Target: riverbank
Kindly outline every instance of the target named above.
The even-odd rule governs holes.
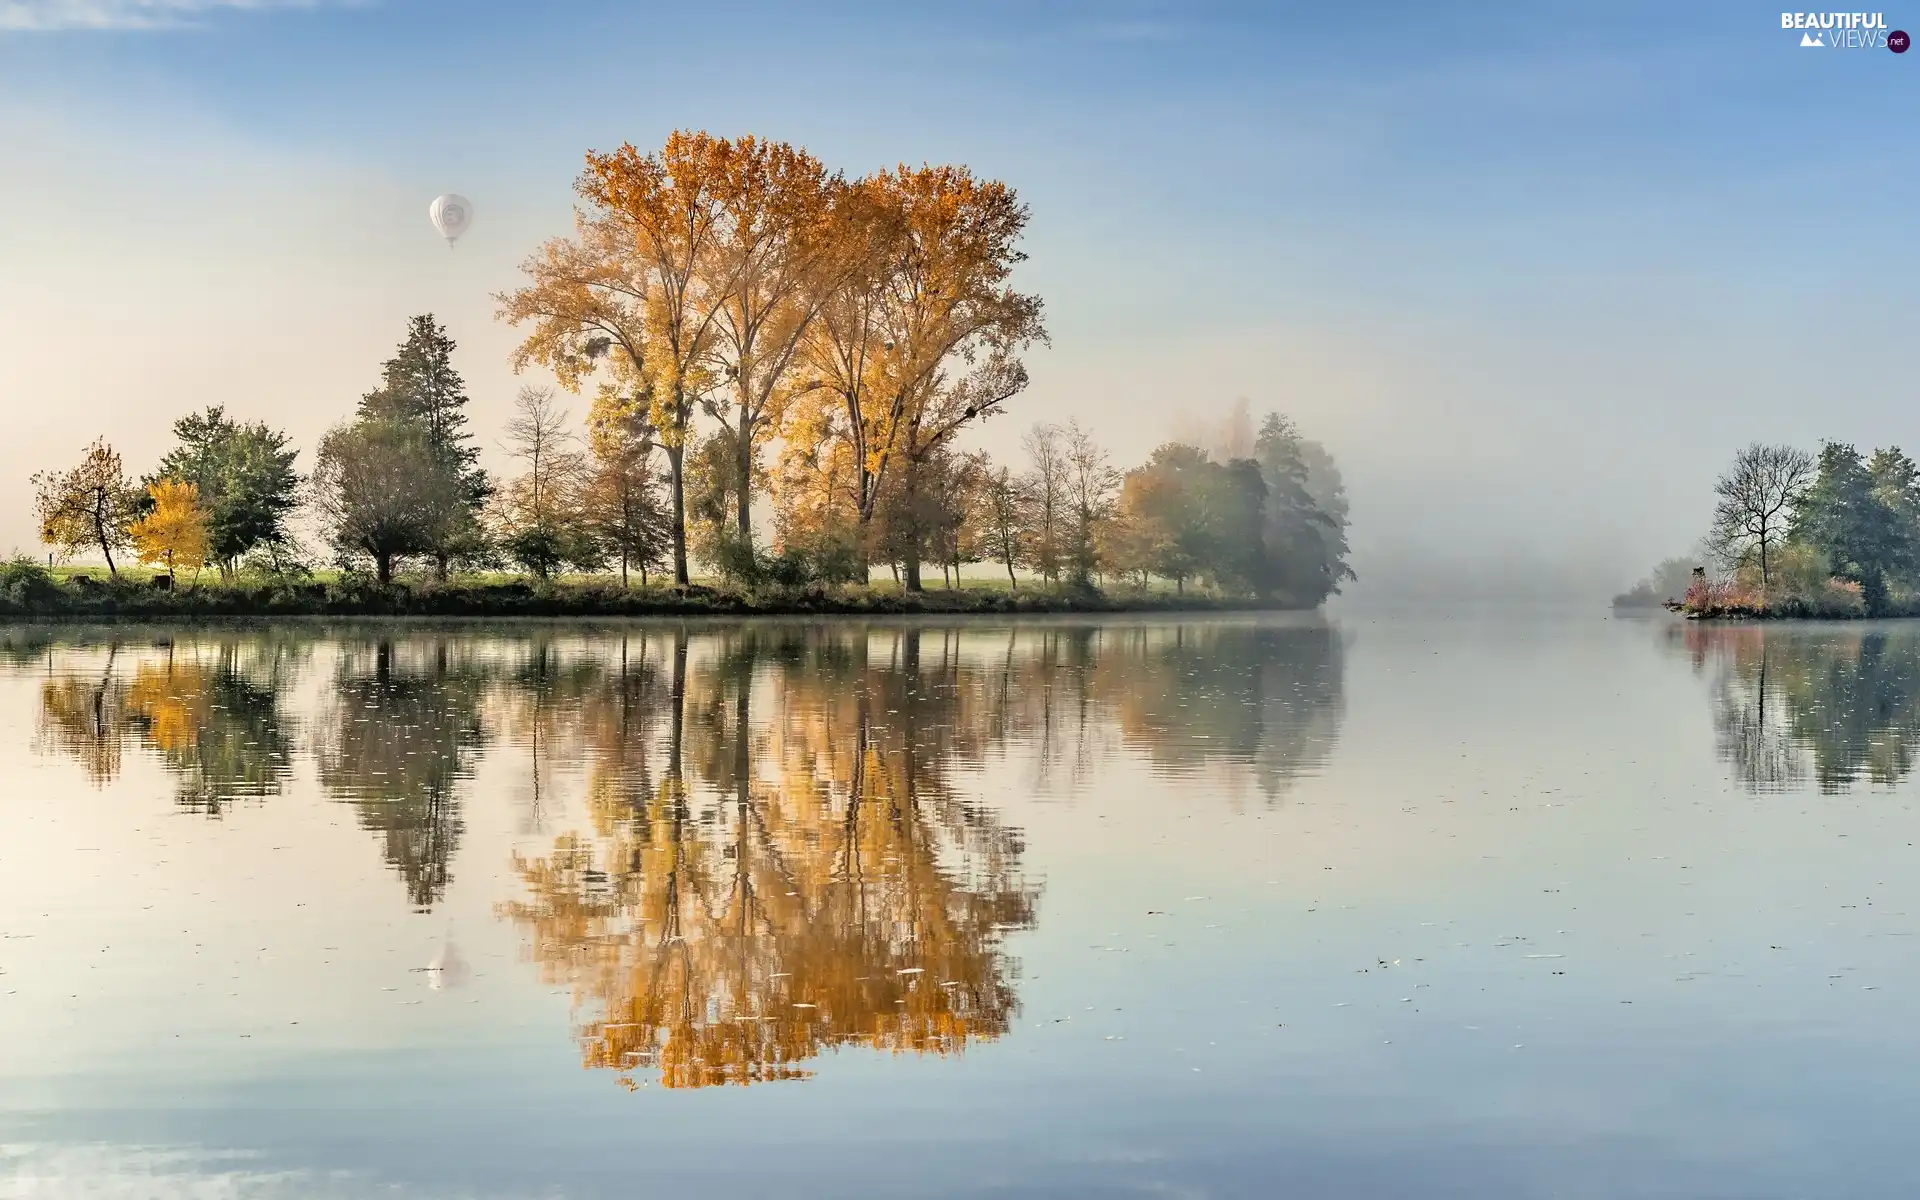
[[[1742,603],[1718,604],[1705,608],[1693,606],[1683,602],[1669,602],[1663,606],[1665,610],[1691,621],[1779,621],[1850,622],[1866,620],[1900,620],[1920,617],[1920,605],[1897,605],[1877,613],[1868,613],[1860,607],[1817,608],[1803,604],[1790,603],[1764,608]]]
[[[362,581],[276,581],[168,589],[144,580],[26,575],[0,570],[0,621],[257,619],[283,617],[575,617],[588,618],[806,615],[819,616],[1118,613],[1283,610],[1295,607],[1266,599],[1131,590],[1120,592],[971,588],[910,593],[882,587],[841,589],[830,593],[747,593],[701,586],[625,588],[613,582],[456,581],[403,581],[384,586]]]

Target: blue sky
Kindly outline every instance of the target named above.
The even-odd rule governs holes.
[[[1550,560],[1618,574],[1686,546],[1703,526],[1711,478],[1736,446],[1754,438],[1920,443],[1896,339],[1912,336],[1917,55],[1800,48],[1775,9],[1751,4],[1654,5],[800,4],[136,4],[120,0],[0,0],[0,249],[27,267],[1,277],[0,391],[44,397],[0,459],[0,542],[30,543],[24,473],[108,430],[137,458],[157,454],[170,418],[202,395],[315,436],[363,390],[408,312],[431,306],[456,322],[481,418],[501,415],[514,385],[488,301],[540,239],[564,231],[582,150],[657,142],[678,125],[789,138],[852,172],[902,160],[959,160],[1016,185],[1033,210],[1025,285],[1046,297],[1055,346],[1033,356],[1034,389],[978,443],[1008,452],[1031,420],[1080,416],[1126,460],[1145,454],[1182,413],[1225,408],[1236,395],[1293,412],[1348,465],[1362,557]],[[474,197],[481,218],[452,266],[424,224],[425,201],[451,188]],[[1920,9],[1887,20],[1920,28]]]

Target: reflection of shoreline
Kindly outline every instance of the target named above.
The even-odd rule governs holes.
[[[1035,923],[1041,888],[1025,871],[1023,837],[972,781],[987,764],[1018,751],[1042,789],[1076,786],[1093,763],[1121,752],[1161,773],[1212,772],[1271,801],[1327,758],[1344,708],[1341,639],[1327,624],[1305,620],[937,622],[883,620],[856,624],[764,621],[591,633],[532,625],[498,631],[358,630],[343,638],[293,639],[259,630],[182,635],[171,643],[0,641],[0,657],[41,676],[40,748],[74,760],[101,786],[142,755],[168,772],[182,806],[217,817],[239,802],[277,802],[304,755],[325,797],[349,806],[421,911],[439,905],[453,876],[476,766],[492,747],[513,747],[521,835],[542,847],[513,862],[525,891],[498,911],[519,926],[545,978],[572,989],[581,1060],[629,1082],[692,1086],[803,1077],[822,1050],[844,1046],[947,1056],[1007,1034],[1018,1011],[1017,970],[1004,938]],[[584,788],[584,810],[549,801]]]
[[[1811,780],[1823,794],[1841,793],[1860,783],[1892,787],[1912,773],[1920,740],[1920,626],[1862,626],[1707,625],[1691,622],[1667,631],[1667,641],[1686,653],[1696,670],[1710,675],[1717,750],[1742,785],[1756,792],[1785,791]]]

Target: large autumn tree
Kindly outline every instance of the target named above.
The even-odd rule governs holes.
[[[576,213],[574,237],[552,239],[521,265],[527,285],[497,297],[500,319],[529,329],[512,358],[516,372],[536,363],[549,369],[567,390],[580,393],[590,382],[597,385],[588,420],[601,448],[620,460],[627,479],[615,490],[625,501],[639,498],[629,485],[645,475],[646,462],[656,444],[666,450],[672,474],[670,536],[675,542],[677,583],[686,583],[681,462],[690,408],[656,402],[655,379],[663,364],[648,355],[652,314],[648,301],[656,262],[640,250],[651,242],[624,214],[592,201],[584,176],[580,186],[588,207]],[[654,420],[662,415],[676,420],[672,437],[662,436]]]
[[[685,459],[695,410],[713,382],[709,359],[722,309],[708,276],[726,220],[725,185],[735,156],[732,144],[704,133],[676,132],[658,153],[643,153],[628,143],[609,153],[590,152],[575,189],[587,207],[577,217],[578,237],[549,243],[526,267],[530,285],[501,297],[503,316],[513,324],[532,320],[534,328],[520,350],[521,362],[537,361],[554,368],[564,384],[575,387],[599,358],[615,353],[614,384],[630,386],[636,402],[643,401],[671,470],[674,581],[689,583],[685,522]]]
[[[1028,383],[1020,352],[1046,337],[1040,299],[1012,290],[1009,276],[1025,255],[1017,247],[1029,215],[1012,188],[953,165],[902,167],[861,180],[845,190],[836,203],[833,292],[825,298],[805,346],[805,394],[836,409],[833,421],[816,423],[846,465],[852,515],[865,535],[896,476],[902,491],[900,512],[917,512],[923,467],[964,428],[997,410]],[[906,587],[918,591],[920,530],[913,530],[904,567]],[[788,453],[819,454],[819,448],[790,444]]]
[[[842,266],[834,245],[829,203],[841,185],[815,158],[799,148],[750,136],[714,142],[711,160],[718,173],[707,185],[718,201],[718,219],[697,268],[701,283],[695,293],[699,305],[712,311],[711,367],[717,378],[703,405],[721,425],[734,462],[731,477],[736,493],[732,507],[737,537],[744,546],[752,543],[752,497],[758,448],[778,433],[786,404],[798,387],[792,369],[804,340]]]

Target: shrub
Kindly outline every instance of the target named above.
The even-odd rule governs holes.
[[[0,600],[10,607],[28,609],[45,606],[53,602],[60,595],[60,586],[47,569],[37,561],[24,555],[18,555],[0,565]]]

